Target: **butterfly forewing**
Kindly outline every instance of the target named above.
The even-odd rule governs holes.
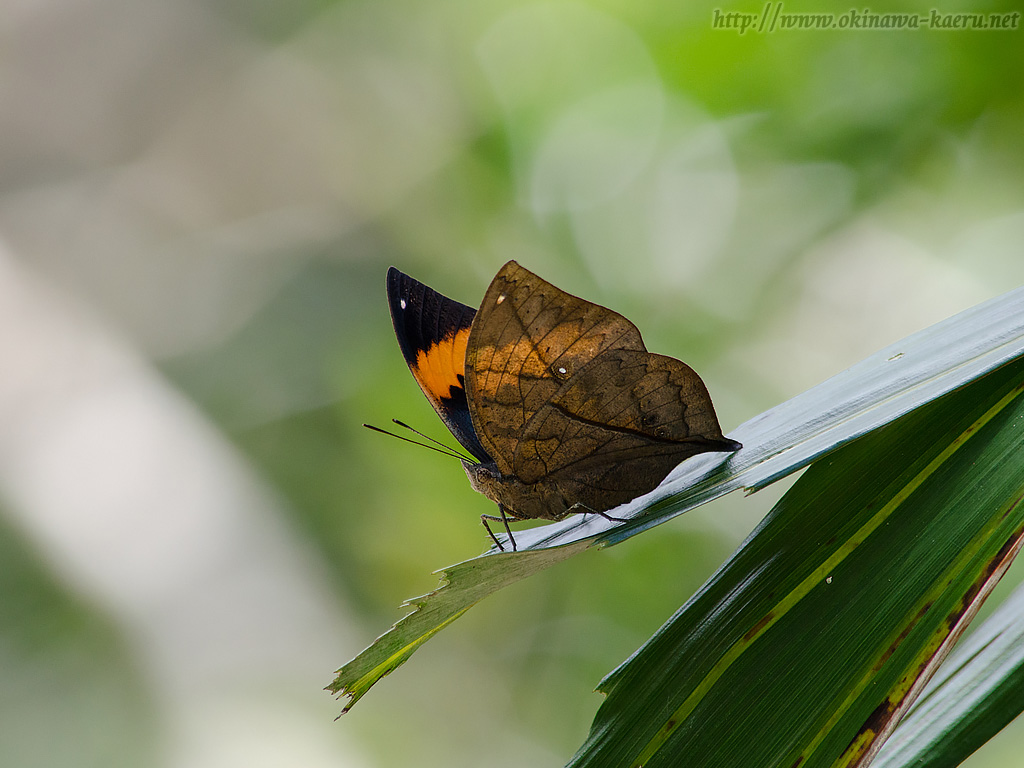
[[[513,473],[512,460],[526,424],[584,367],[606,350],[614,348],[644,350],[639,331],[631,322],[617,313],[564,292],[513,262],[509,262],[499,272],[490,285],[474,321],[467,350],[467,388],[476,430],[482,444],[503,474]]]
[[[395,332],[403,355],[416,381],[439,416],[459,442],[480,462],[490,461],[473,428],[464,382],[466,350],[475,310],[441,294],[392,267],[387,273],[387,293]]]

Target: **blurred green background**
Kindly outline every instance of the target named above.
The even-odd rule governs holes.
[[[725,431],[907,334],[1024,282],[1024,48],[1021,31],[737,31],[712,28],[714,8],[759,13],[760,4],[629,2],[154,0],[7,2],[0,12],[0,766],[561,766],[583,739],[600,698],[591,689],[682,604],[768,510],[783,488],[724,499],[614,549],[588,553],[489,599],[435,639],[338,723],[339,704],[321,691],[339,667],[402,615],[398,603],[436,587],[435,569],[479,554],[488,544],[477,517],[491,509],[452,460],[361,429],[396,417],[448,439],[408,373],[393,337],[383,287],[391,263],[453,298],[475,306],[497,268],[512,257],[562,288],[622,312],[640,327],[651,350],[683,358],[705,377]],[[1014,726],[970,760],[971,767],[1020,765]],[[959,0],[941,12],[1015,10],[1010,3]],[[928,14],[933,0],[872,5],[870,10]],[[785,13],[849,8],[785,4]]]

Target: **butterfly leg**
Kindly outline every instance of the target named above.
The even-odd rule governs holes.
[[[487,520],[502,520],[498,516],[482,514],[480,518],[483,525],[499,550],[504,550],[504,548],[491,529]]]
[[[487,515],[481,515],[481,521],[490,536],[500,550],[504,551],[504,548],[500,542],[493,533],[488,523],[489,520],[502,522],[508,535],[509,539],[512,544],[512,552],[517,551],[517,546],[509,525],[508,515],[502,505],[498,505],[501,516]]]
[[[630,518],[621,518],[612,516],[604,512],[593,512],[593,514],[596,514],[605,519],[610,521],[617,522],[628,522]]]
[[[594,510],[581,503],[578,502],[568,509],[565,514],[595,514],[607,520],[614,522],[628,522],[629,518],[620,518],[612,516],[604,512]]]

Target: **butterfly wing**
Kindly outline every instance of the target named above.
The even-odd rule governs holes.
[[[490,458],[479,441],[470,416],[464,382],[466,349],[475,310],[448,298],[391,266],[387,274],[387,293],[392,320],[400,348],[413,376],[438,415],[463,447],[481,463],[489,462]]]
[[[513,459],[513,472],[524,483],[547,483],[556,486],[561,496],[599,513],[653,490],[679,462],[705,451],[736,451],[740,444],[723,436],[708,391],[695,371],[676,359],[643,351],[614,349],[604,353],[580,371],[531,420],[525,428]]]
[[[527,423],[546,406],[568,380],[604,351],[612,348],[645,350],[638,328],[624,317],[605,308],[566,293],[513,262],[508,262],[493,279],[473,322],[467,349],[466,368],[469,373],[466,383],[473,421],[481,443],[504,476],[514,473],[513,459]]]
[[[500,472],[538,489],[543,485],[570,504],[580,503],[594,511],[604,511],[655,488],[678,463],[700,452],[737,450],[740,444],[723,436],[709,396],[699,376],[679,360],[647,352],[636,326],[616,312],[568,294],[511,261],[495,277],[474,320],[467,347],[467,393],[474,425],[483,448],[492,456]]]

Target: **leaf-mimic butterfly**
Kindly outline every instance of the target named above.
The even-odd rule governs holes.
[[[654,489],[678,463],[701,452],[732,452],[742,445],[723,436],[708,391],[696,372],[677,359],[648,352],[635,325],[616,312],[565,292],[511,261],[495,275],[478,310],[452,300],[392,267],[387,273],[387,294],[398,343],[416,381],[442,420],[473,460],[462,459],[472,487],[497,503],[500,516],[480,516],[499,549],[503,548],[486,521],[503,521],[513,549],[517,548],[507,521],[526,519],[558,520],[572,513],[595,513],[611,518],[607,511]]]

